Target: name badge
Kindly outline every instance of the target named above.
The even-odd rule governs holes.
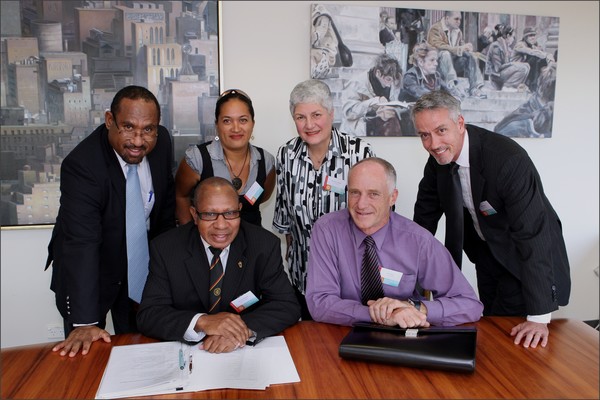
[[[238,313],[258,302],[258,299],[250,290],[232,301],[230,304]]]
[[[324,181],[323,188],[325,190],[334,192],[340,194],[344,194],[345,192],[346,186],[346,182],[342,179],[337,178],[330,176],[326,176]]]
[[[401,272],[382,267],[380,267],[380,273],[383,284],[389,285],[397,288],[403,275],[403,273]]]
[[[253,205],[260,196],[264,190],[260,184],[257,183],[259,182],[254,182],[254,183],[244,195],[244,197],[249,203]]]
[[[479,209],[482,215],[487,216],[493,215],[497,213],[497,211],[490,205],[488,201],[484,201],[480,203]]]

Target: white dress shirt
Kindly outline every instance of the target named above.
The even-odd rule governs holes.
[[[138,165],[138,174],[140,182],[141,192],[144,203],[144,207],[147,229],[149,231],[150,223],[149,217],[155,202],[152,179],[150,167],[146,157],[145,156]],[[124,161],[115,150],[115,153],[123,171],[125,178],[127,177],[128,167],[129,164]]]

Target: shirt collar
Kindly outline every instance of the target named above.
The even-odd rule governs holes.
[[[470,167],[469,150],[469,138],[467,129],[465,127],[465,133],[463,139],[463,144],[460,155],[456,161],[456,162],[459,166],[468,168]]]
[[[341,137],[337,129],[333,127],[332,131],[332,135],[330,144],[329,151],[334,157],[339,157],[342,155],[341,148]]]
[[[342,155],[341,148],[341,137],[336,127],[332,128],[332,133],[330,141],[328,150],[326,154],[328,160],[332,157],[339,157]],[[306,143],[299,137],[293,140],[301,140],[301,145],[294,151],[292,148],[292,153],[290,153],[291,158],[295,158],[302,155],[308,156],[308,147]]]
[[[208,242],[207,243],[201,235],[200,237],[202,242],[206,253],[208,254],[212,254],[212,253],[209,247],[211,246]],[[231,244],[230,244],[221,250],[221,257],[223,257],[228,254]]]
[[[224,156],[223,149],[221,143],[217,140],[213,140],[209,146],[208,145],[207,149],[211,158],[217,160],[224,160]]]
[[[125,175],[126,176],[127,176],[128,168],[129,164],[113,149],[113,150],[122,169]],[[146,156],[144,156],[142,160],[138,165],[139,168],[144,168],[148,161]]]
[[[374,239],[377,249],[381,249],[385,240],[388,231],[392,220],[392,215],[393,211],[390,211],[390,216],[388,222],[384,226],[374,233],[370,235],[366,235],[363,231],[359,229],[353,221],[351,216],[348,210],[346,209],[348,215],[349,223],[351,227],[351,231],[353,235],[355,244],[355,248],[359,248],[362,244],[364,240],[367,236],[371,236]]]

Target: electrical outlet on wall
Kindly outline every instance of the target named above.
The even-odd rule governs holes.
[[[64,327],[62,323],[49,323],[51,324],[47,324],[47,338],[50,339],[64,339]]]

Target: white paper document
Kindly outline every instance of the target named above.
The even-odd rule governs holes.
[[[178,342],[167,342],[120,346],[113,347],[96,397],[102,399],[186,392],[228,388],[265,390],[271,384],[291,383],[301,381],[283,335],[267,338],[255,346],[246,346],[230,353],[212,354],[198,348],[198,345],[189,346]]]

